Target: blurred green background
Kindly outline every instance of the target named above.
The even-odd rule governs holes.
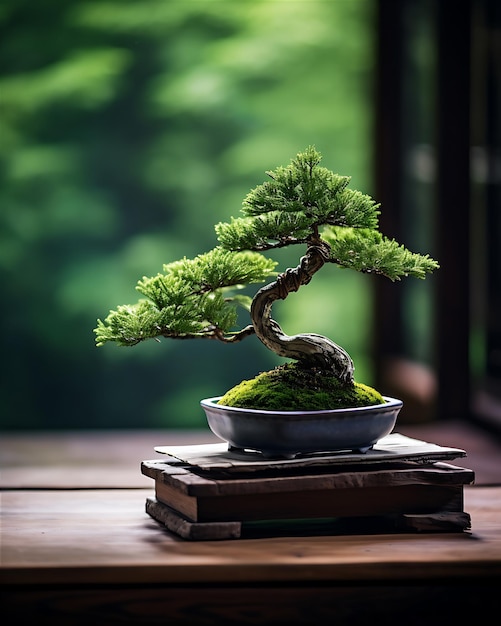
[[[146,342],[133,348],[95,347],[93,329],[112,307],[138,300],[136,280],[161,270],[162,264],[209,250],[216,242],[213,225],[237,215],[247,191],[265,180],[265,170],[287,164],[297,152],[313,144],[323,155],[323,166],[352,178],[352,187],[371,194],[372,101],[374,50],[374,3],[370,0],[146,0],[142,1],[6,0],[1,4],[0,230],[1,316],[1,428],[10,429],[205,427],[199,399],[220,394],[244,378],[248,378],[280,362],[254,336],[235,346],[193,341]],[[371,333],[371,284],[367,277],[328,266],[312,283],[274,308],[274,315],[286,332],[322,332],[345,347],[355,360],[357,381],[373,382],[367,344]],[[292,249],[277,255],[281,269],[296,264],[302,250]]]

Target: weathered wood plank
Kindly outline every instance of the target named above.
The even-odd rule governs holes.
[[[332,517],[367,516],[408,513],[431,513],[449,510],[462,511],[463,503],[462,486],[409,485],[405,487],[376,487],[333,490],[324,490],[246,494],[212,497],[192,497],[173,489],[164,483],[156,483],[156,498],[194,521],[206,522],[221,521],[239,521],[281,519]]]
[[[471,529],[471,519],[469,514],[456,510],[446,511],[424,514],[403,514],[399,512],[350,517],[346,515],[335,517],[291,517],[284,519],[252,515],[245,521],[198,522],[188,519],[160,501],[148,498],[146,505],[147,513],[164,525],[171,531],[186,539],[193,540],[216,540],[258,536],[275,537],[279,536],[332,535],[349,535],[364,533],[372,536],[378,533],[427,532],[462,532]]]
[[[449,532],[468,530],[471,528],[471,517],[467,512],[449,511],[443,511],[430,514],[406,514],[401,517],[400,528],[402,529],[415,530],[421,532],[434,532],[438,531]]]
[[[224,539],[239,538],[241,535],[241,523],[236,521],[204,523],[198,523],[194,524],[185,519],[165,505],[152,498],[147,498],[146,503],[146,512],[155,519],[163,524],[171,531],[185,539],[200,541],[218,539]]]
[[[214,496],[263,493],[279,493],[288,491],[342,489],[389,486],[400,486],[416,484],[443,485],[462,485],[474,483],[475,474],[472,470],[442,463],[425,466],[410,464],[389,464],[385,467],[380,465],[364,466],[363,471],[359,468],[334,466],[330,472],[325,468],[296,468],[300,473],[292,473],[277,469],[272,473],[260,473],[246,474],[243,478],[233,474],[223,478],[214,476],[212,472],[201,475],[187,469],[181,471],[162,462],[150,461],[141,470],[157,482],[163,482],[191,496]]]
[[[180,464],[174,464],[168,463],[164,460],[155,460],[149,460],[141,462],[141,473],[151,478],[156,479],[162,475],[177,475],[188,474],[190,471]]]

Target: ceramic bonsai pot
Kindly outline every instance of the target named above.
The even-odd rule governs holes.
[[[344,450],[364,453],[393,430],[399,412],[404,402],[400,400],[385,396],[383,404],[352,408],[315,411],[270,411],[230,407],[217,404],[221,396],[202,400],[201,405],[205,412],[211,431],[229,444],[229,449],[249,449],[259,451],[268,457],[293,457],[298,454]]]

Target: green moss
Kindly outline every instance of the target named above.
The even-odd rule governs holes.
[[[369,386],[355,382],[350,385],[344,385],[337,379],[318,370],[301,368],[297,363],[290,363],[262,373],[250,380],[245,380],[231,389],[219,400],[219,404],[236,407],[272,410],[319,410],[366,406],[383,403],[384,399],[381,394]]]

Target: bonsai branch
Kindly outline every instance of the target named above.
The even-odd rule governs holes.
[[[204,329],[204,331],[199,333],[180,333],[162,332],[161,336],[165,338],[181,340],[194,339],[194,338],[201,339],[216,340],[225,343],[237,343],[249,336],[255,334],[255,329],[251,324],[236,332],[225,334],[221,329],[215,326],[210,326]]]
[[[215,338],[225,343],[236,343],[242,340],[248,336],[255,334],[255,330],[253,325],[249,325],[237,332],[232,334],[224,334],[219,328],[215,332]]]

